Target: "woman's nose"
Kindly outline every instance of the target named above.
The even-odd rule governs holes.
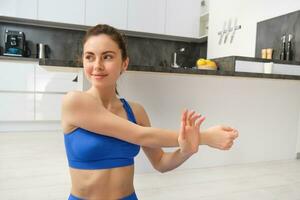
[[[96,61],[95,64],[95,69],[100,70],[100,71],[104,70],[104,66],[102,60],[100,59]]]

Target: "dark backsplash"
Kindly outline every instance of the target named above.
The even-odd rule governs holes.
[[[296,11],[291,13],[270,19],[260,22],[257,25],[256,48],[255,57],[261,58],[261,49],[268,48],[274,48],[273,59],[279,59],[280,50],[281,46],[281,38],[285,33],[286,37],[286,43],[289,33],[293,35],[292,43],[293,59],[295,61],[300,61],[300,11]]]
[[[129,57],[130,57],[130,65],[155,66],[170,66],[173,52],[183,47],[186,49],[184,53],[179,53],[177,57],[177,63],[182,66],[193,67],[198,57],[206,58],[207,52],[207,42],[200,43],[188,42],[181,42],[157,39],[127,36]],[[85,33],[84,31],[62,29],[58,28],[52,28],[10,23],[0,23],[0,40],[1,54],[3,53],[4,43],[4,33],[6,29],[11,30],[23,31],[25,34],[29,49],[31,50],[31,57],[36,58],[36,43],[43,43],[49,45],[50,50],[49,57],[50,59],[65,60],[78,60],[82,51],[82,39]]]

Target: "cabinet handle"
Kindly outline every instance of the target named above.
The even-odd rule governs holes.
[[[71,81],[74,82],[78,82],[78,75]]]

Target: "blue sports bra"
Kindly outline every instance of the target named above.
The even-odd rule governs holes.
[[[112,137],[99,134],[95,133],[79,127],[68,134],[64,134],[64,138],[65,146],[68,162],[70,167],[80,169],[106,169],[118,167],[126,166],[134,164],[134,157],[138,154],[140,150],[140,146]],[[136,120],[132,111],[131,107],[125,99],[122,98],[120,99],[127,114],[128,120],[136,124]]]

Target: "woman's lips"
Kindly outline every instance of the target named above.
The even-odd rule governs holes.
[[[92,74],[93,78],[98,79],[102,79],[106,77],[107,75],[108,74],[103,75],[99,75],[93,74],[93,76]]]

